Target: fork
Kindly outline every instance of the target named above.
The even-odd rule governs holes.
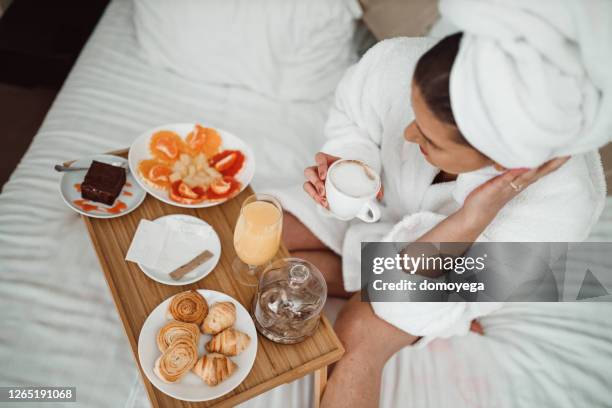
[[[88,167],[76,167],[61,165],[58,164],[54,166],[54,169],[59,172],[65,172],[82,171],[87,170],[90,168]],[[116,167],[120,167],[125,169],[129,172],[129,168],[127,164],[128,163],[118,162],[115,162],[111,163],[107,163]]]

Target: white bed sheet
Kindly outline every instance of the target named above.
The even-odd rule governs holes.
[[[54,104],[36,138],[0,196],[0,385],[76,385],[78,402],[67,407],[145,407],[149,405],[135,362],[81,219],[64,205],[58,193],[58,175],[50,170],[55,162],[127,146],[143,130],[163,123],[197,121],[228,129],[251,143],[258,160],[254,188],[291,185],[300,181],[302,170],[322,142],[322,128],[331,99],[315,103],[277,103],[243,89],[197,84],[152,68],[139,58],[131,24],[131,3],[127,0],[115,0],[109,7]],[[385,368],[382,395],[383,407],[487,407],[536,406],[542,407],[609,406],[612,396],[609,378],[612,372],[612,304],[513,304],[482,320],[488,336],[475,335],[434,342],[424,351],[403,350]],[[243,405],[250,407],[309,407],[313,379],[309,377],[278,388]],[[612,239],[612,205],[609,201],[604,218],[593,235],[596,240]],[[330,300],[328,310],[337,310],[341,302]]]

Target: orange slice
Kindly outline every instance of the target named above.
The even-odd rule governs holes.
[[[156,158],[165,161],[173,162],[178,159],[181,152],[185,150],[184,143],[180,136],[176,133],[171,131],[163,130],[153,134],[150,141],[150,150],[152,155]]]
[[[138,171],[140,175],[147,184],[156,189],[168,190],[170,187],[169,177],[172,173],[171,168],[166,164],[154,159],[140,161],[138,167]]]
[[[187,145],[191,152],[195,154],[202,152],[209,158],[217,154],[221,145],[222,139],[219,133],[215,129],[203,127],[199,125],[196,125],[193,131],[189,133],[186,139]]]

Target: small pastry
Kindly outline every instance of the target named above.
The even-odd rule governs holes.
[[[173,341],[170,345],[155,362],[154,373],[163,381],[167,383],[173,383],[181,378],[194,367],[198,359],[198,353],[196,344],[188,338],[180,338]]]
[[[204,320],[208,313],[208,305],[205,299],[196,290],[190,290],[178,294],[174,296],[170,304],[168,311],[172,318],[179,321],[187,323],[193,323],[200,325]]]
[[[156,338],[158,347],[162,353],[175,341],[180,338],[185,338],[190,340],[196,344],[197,346],[200,335],[200,331],[197,325],[192,323],[186,323],[174,320],[171,320],[159,330]]]
[[[238,367],[234,362],[224,355],[213,353],[211,354],[205,355],[197,361],[192,371],[201,378],[204,382],[210,386],[215,386],[226,379],[234,373]]]
[[[206,350],[209,352],[220,353],[229,356],[236,356],[245,350],[250,343],[250,337],[246,334],[232,328],[229,328],[214,336],[206,345]]]
[[[217,302],[212,306],[201,327],[204,334],[216,334],[234,325],[236,318],[236,306],[231,302]]]

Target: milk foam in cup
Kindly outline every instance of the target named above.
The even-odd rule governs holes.
[[[376,196],[381,186],[380,176],[372,169],[364,163],[358,160],[341,159],[335,162],[328,168],[328,175],[325,183],[326,195],[331,215],[342,220],[348,220],[356,217],[366,222],[377,222],[380,218],[380,208],[376,200]]]

